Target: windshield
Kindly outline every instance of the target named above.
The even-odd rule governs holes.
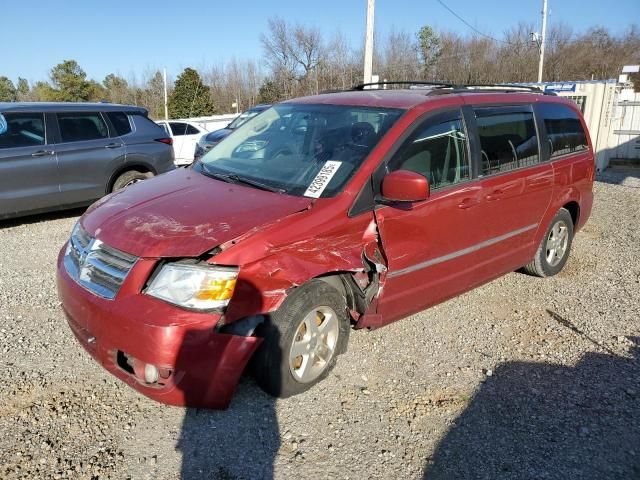
[[[205,174],[221,178],[256,184],[271,190],[285,192],[291,195],[316,198],[334,196],[342,189],[377,143],[401,115],[404,110],[336,105],[279,104],[248,121],[206,154],[196,168]]]
[[[263,110],[249,110],[242,113],[229,124],[227,128],[231,129],[235,129],[242,125],[248,120],[254,117]]]

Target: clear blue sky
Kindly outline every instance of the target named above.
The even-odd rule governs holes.
[[[33,81],[47,78],[51,67],[65,59],[76,59],[91,78],[102,80],[106,74],[113,72],[128,77],[132,74],[140,75],[147,69],[166,67],[170,75],[175,77],[186,65],[200,68],[227,61],[234,57],[238,59],[259,59],[261,55],[260,34],[266,31],[268,17],[278,15],[288,21],[317,26],[328,36],[339,29],[345,34],[353,46],[361,46],[364,35],[366,0],[269,0],[253,1],[181,0],[177,1],[123,0],[100,1],[84,0],[38,0],[22,1],[0,0],[1,39],[0,44],[0,73],[15,80],[19,75]],[[616,32],[622,32],[633,21],[640,22],[640,0],[549,0],[551,23],[562,21],[578,32],[596,24],[605,26]],[[393,28],[415,32],[424,24],[468,34],[470,29],[434,0],[376,0],[376,34],[384,35]],[[522,20],[540,22],[541,0],[443,0],[449,7],[483,32],[499,38],[504,30]]]

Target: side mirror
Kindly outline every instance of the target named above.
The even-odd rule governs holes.
[[[416,202],[424,200],[428,198],[430,193],[429,181],[422,175],[412,171],[406,170],[398,170],[388,174],[383,178],[382,185],[382,195],[385,200],[396,202]]]
[[[1,135],[7,132],[8,128],[8,125],[6,120],[4,116],[0,113],[0,135]]]

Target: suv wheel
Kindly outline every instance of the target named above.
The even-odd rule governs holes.
[[[153,176],[152,172],[146,173],[140,172],[136,170],[131,170],[123,173],[118,177],[113,184],[111,191],[114,192],[121,189],[133,184],[147,179]]]
[[[538,249],[534,258],[524,269],[529,274],[541,277],[547,277],[555,275],[561,271],[565,264],[568,258],[572,243],[573,235],[573,220],[570,214],[566,209],[562,208],[558,212],[552,221]]]
[[[284,302],[280,309],[273,313],[269,321],[259,327],[258,334],[263,337],[263,342],[253,360],[253,370],[257,383],[269,394],[282,398],[304,392],[327,376],[336,363],[337,355],[345,351],[350,331],[350,321],[345,300],[337,290],[321,280],[313,280],[293,291]]]

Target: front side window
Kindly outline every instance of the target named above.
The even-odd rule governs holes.
[[[44,115],[41,113],[9,113],[3,114],[7,124],[7,128],[6,132],[0,135],[0,148],[9,148],[45,145],[45,136]]]
[[[206,154],[196,168],[204,174],[230,181],[248,183],[298,196],[319,197],[331,197],[338,193],[357,170],[378,142],[402,114],[404,110],[342,105],[279,104],[248,120]]]
[[[428,179],[431,189],[442,188],[469,180],[471,175],[467,150],[467,138],[459,111],[449,113],[425,120],[401,147],[392,160],[389,166],[389,170],[409,170],[421,174]]]
[[[577,113],[566,105],[551,103],[540,103],[537,108],[542,117],[546,130],[551,154],[551,158],[586,150],[588,146],[587,138]]]
[[[533,114],[531,111],[519,111],[511,107],[475,108],[482,158],[481,174],[486,175],[506,172],[522,167],[534,165],[539,162],[538,141]]]
[[[58,123],[61,137],[63,143],[69,142],[93,140],[107,138],[108,134],[107,126],[99,113],[95,112],[87,112],[77,113],[73,112],[71,113],[61,113],[57,114]]]

